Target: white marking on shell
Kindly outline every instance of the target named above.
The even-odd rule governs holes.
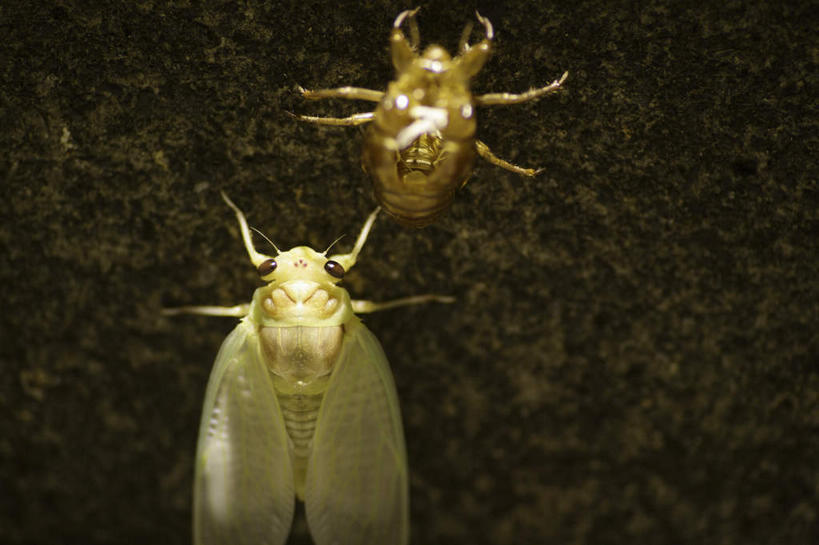
[[[408,147],[419,137],[424,134],[435,134],[441,129],[445,128],[448,124],[448,114],[446,109],[423,106],[415,106],[410,109],[410,116],[417,119],[398,133],[395,138],[397,149],[402,150]]]

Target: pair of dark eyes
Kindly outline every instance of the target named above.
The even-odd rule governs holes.
[[[325,271],[332,276],[339,279],[343,278],[345,271],[342,265],[337,262],[329,259],[324,266]],[[277,264],[274,259],[268,259],[261,263],[258,268],[258,272],[261,277],[267,276],[276,270]]]

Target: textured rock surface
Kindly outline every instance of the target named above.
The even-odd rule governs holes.
[[[817,125],[817,41],[805,10],[777,6],[750,8],[737,0],[717,9],[658,2],[647,7],[612,10],[607,3],[506,3],[503,8],[480,7],[497,28],[496,53],[474,83],[476,92],[524,90],[570,72],[565,91],[532,104],[481,109],[479,135],[498,155],[523,165],[547,167],[544,175],[529,181],[481,162],[446,218],[424,230],[407,230],[381,217],[347,286],[354,297],[382,300],[423,292],[453,293],[457,304],[399,309],[366,317],[390,357],[402,402],[411,467],[413,542],[420,544],[704,544],[809,543],[819,530],[819,407]],[[5,543],[188,543],[193,457],[200,408],[212,359],[232,320],[159,316],[162,306],[247,302],[258,282],[219,191],[223,188],[278,245],[324,247],[342,233],[353,235],[375,203],[358,162],[359,130],[296,124],[285,112],[344,115],[366,110],[369,104],[338,101],[304,104],[294,87],[362,86],[382,89],[392,75],[387,48],[388,27],[405,3],[366,2],[348,10],[329,2],[120,2],[104,10],[68,0],[0,8],[4,36],[0,49],[0,189],[5,210],[0,228],[0,488],[0,538]],[[422,40],[454,48],[473,8],[429,4],[418,14]],[[290,542],[310,543],[302,520]]]

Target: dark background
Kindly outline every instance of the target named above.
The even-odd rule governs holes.
[[[481,162],[448,215],[424,230],[409,230],[382,216],[346,285],[353,297],[381,300],[428,292],[454,294],[458,303],[397,309],[365,317],[389,356],[401,399],[411,469],[412,529],[415,544],[813,544],[819,530],[819,320],[817,176],[817,76],[819,45],[806,2],[634,2],[621,9],[593,1],[478,4],[496,28],[496,54],[473,83],[476,93],[526,90],[570,72],[564,91],[531,104],[481,109],[478,135],[502,158],[547,171],[529,180]],[[352,8],[319,1],[108,2],[105,8],[69,1],[2,3],[0,122],[2,221],[0,232],[0,540],[4,543],[189,543],[193,453],[205,385],[218,345],[236,321],[201,317],[161,317],[163,305],[245,303],[259,283],[218,190],[225,190],[278,246],[325,246],[347,233],[338,248],[346,251],[374,202],[359,163],[361,134],[354,128],[322,128],[294,122],[285,112],[341,116],[370,109],[371,103],[341,101],[303,102],[294,89],[353,85],[382,89],[393,76],[387,48],[390,24],[407,3],[358,1]],[[418,17],[423,45],[436,41],[453,51],[475,4],[425,3]],[[303,521],[297,523],[290,543],[309,544]]]

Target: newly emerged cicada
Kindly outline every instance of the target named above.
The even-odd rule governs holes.
[[[485,38],[474,47],[468,44],[469,25],[461,38],[458,55],[453,58],[442,46],[430,45],[421,54],[417,54],[419,37],[415,19],[416,9],[403,12],[395,19],[390,40],[392,59],[397,75],[385,92],[355,87],[315,90],[300,89],[303,97],[309,99],[338,98],[366,100],[378,103],[374,112],[361,113],[342,118],[297,115],[297,119],[318,124],[352,126],[370,122],[363,147],[362,168],[373,178],[375,197],[387,212],[400,223],[421,228],[430,223],[451,205],[456,190],[465,184],[471,173],[476,153],[493,164],[524,176],[535,176],[540,170],[516,166],[494,155],[486,144],[476,139],[476,106],[505,105],[525,102],[558,90],[567,77],[568,71],[549,85],[519,94],[495,93],[473,96],[468,84],[489,58],[493,33],[491,22],[476,12],[478,20],[485,29]],[[408,41],[400,27],[407,18],[411,23],[412,41]]]
[[[296,497],[304,502],[308,527],[316,545],[407,545],[409,537],[408,468],[399,407],[391,371],[379,342],[354,314],[431,301],[451,302],[453,298],[431,295],[411,297],[385,303],[354,300],[337,284],[354,265],[379,211],[370,214],[350,253],[328,256],[303,245],[270,257],[255,251],[244,215],[224,194],[223,198],[236,213],[246,250],[266,285],[256,290],[251,303],[229,307],[184,307],[165,310],[165,314],[189,313],[243,318],[221,345],[208,383],[200,427],[195,466],[193,529],[195,545],[283,545],[289,535]]]

